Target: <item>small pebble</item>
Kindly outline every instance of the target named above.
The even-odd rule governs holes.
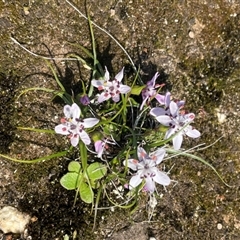
[[[5,233],[23,233],[26,227],[30,220],[30,216],[17,210],[16,208],[9,206],[4,206],[0,211],[0,229]]]
[[[221,225],[223,224],[219,223],[217,225],[217,229],[220,230],[221,230],[223,226]]]
[[[220,124],[226,122],[226,118],[227,118],[225,114],[221,113],[217,113],[218,120]]]
[[[195,38],[195,35],[193,31],[190,31],[188,34],[190,38],[193,38],[191,39]]]

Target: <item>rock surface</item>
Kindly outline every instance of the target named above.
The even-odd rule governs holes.
[[[194,240],[205,239],[223,239],[240,240],[240,211],[239,207],[240,165],[239,157],[240,147],[240,98],[239,94],[240,84],[240,5],[239,0],[193,0],[189,1],[161,0],[82,1],[72,0],[83,13],[87,9],[93,21],[114,35],[129,53],[141,73],[144,82],[149,81],[156,71],[160,72],[159,83],[165,83],[166,88],[178,99],[186,98],[189,110],[200,113],[193,125],[203,134],[198,141],[186,141],[184,148],[192,147],[199,143],[211,144],[222,137],[213,147],[195,153],[214,166],[228,184],[235,187],[230,188],[224,185],[209,167],[197,161],[179,156],[166,163],[166,168],[171,170],[171,178],[179,182],[167,187],[167,193],[159,187],[160,198],[149,222],[146,207],[147,198],[143,195],[140,200],[138,210],[131,214],[126,210],[117,209],[113,212],[99,209],[96,228],[92,233],[93,217],[90,213],[91,207],[79,201],[73,209],[75,193],[63,189],[58,182],[65,173],[69,162],[79,156],[77,154],[36,164],[26,164],[14,163],[0,157],[0,206],[14,205],[23,211],[35,215],[39,220],[29,225],[29,233],[34,240],[45,240],[62,239],[66,234],[72,240],[76,234],[78,240],[126,239],[130,240],[155,238],[167,240],[188,239]],[[33,159],[61,151],[69,145],[64,143],[62,137],[19,130],[18,126],[52,129],[56,126],[58,116],[62,115],[62,103],[52,101],[52,96],[44,92],[33,91],[23,95],[16,101],[17,96],[24,89],[34,87],[50,88],[59,91],[54,78],[45,61],[28,53],[10,39],[11,35],[34,53],[46,56],[62,57],[72,53],[85,57],[84,52],[77,46],[82,45],[91,51],[91,43],[88,23],[63,0],[24,0],[20,1],[6,0],[0,3],[0,152],[18,159]],[[94,26],[98,57],[101,64],[107,66],[113,77],[124,65],[127,73],[129,60],[114,41]],[[91,73],[75,62],[65,61],[56,61],[56,70],[71,94],[77,94],[83,80],[87,82],[91,77]],[[107,198],[102,198],[99,207],[110,208]]]

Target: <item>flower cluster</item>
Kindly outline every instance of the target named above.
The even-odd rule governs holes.
[[[151,108],[149,114],[155,118],[160,123],[165,126],[169,127],[165,134],[165,139],[172,138],[173,146],[174,150],[179,150],[181,147],[184,135],[192,138],[196,138],[200,136],[200,132],[192,127],[191,124],[196,116],[192,113],[188,113],[183,109],[185,102],[183,101],[172,101],[170,92],[168,92],[164,95],[159,94],[157,90],[155,90],[162,86],[155,83],[159,75],[158,71],[149,82],[148,81],[141,93],[142,97],[142,101],[139,105],[141,111],[145,105],[150,105],[152,100],[156,99],[159,106]],[[155,182],[164,186],[169,186],[171,181],[167,173],[159,170],[158,165],[163,161],[166,151],[164,148],[159,148],[155,151],[149,154],[140,146],[137,149],[138,159],[128,159],[122,163],[136,173],[130,178],[129,187],[130,190],[138,186],[144,181],[144,185],[143,189],[152,194],[156,189]],[[85,128],[91,128],[100,122],[98,121],[102,117],[100,113],[98,118],[88,118],[82,119],[80,118],[81,110],[77,104],[73,103],[72,105],[65,105],[63,110],[65,117],[61,119],[61,123],[55,127],[55,132],[64,135],[68,135],[71,141],[72,146],[76,147],[79,142],[79,138],[85,145],[89,145],[91,142],[89,135],[85,130]],[[111,99],[115,102],[120,102],[120,94],[129,94],[131,90],[129,86],[122,84],[123,74],[124,68],[117,74],[113,80],[110,80],[110,76],[106,67],[104,78],[99,80],[93,79],[91,82],[92,86],[96,87],[101,93],[97,96],[98,104]],[[105,137],[106,133],[101,134],[101,130],[96,136],[93,136],[95,152],[98,158],[103,159],[103,153],[107,154],[108,144],[117,144],[113,138]],[[80,98],[80,103],[87,109],[93,103],[87,94],[83,94]],[[101,129],[104,129],[101,122],[100,123]],[[130,98],[130,94],[126,95]],[[149,116],[147,112],[145,116]]]

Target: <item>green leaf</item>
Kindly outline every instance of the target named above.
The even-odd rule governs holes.
[[[80,196],[83,201],[87,203],[92,203],[93,201],[93,193],[92,189],[87,183],[83,182],[82,182],[79,188],[79,190]]]
[[[93,133],[92,131],[91,137],[94,142],[99,141],[97,140],[102,140],[104,136],[103,135],[102,133],[98,131],[94,131]]]
[[[6,155],[0,154],[0,157],[16,162],[23,163],[36,163],[42,161],[44,161],[59,157],[66,155],[69,152],[67,151],[64,151],[56,153],[43,157],[37,158],[38,159],[28,160],[22,160],[16,159]]]
[[[17,127],[17,129],[22,130],[30,131],[44,133],[48,133],[55,134],[55,131],[53,130],[44,129],[40,129],[25,127],[19,127],[21,126]]]
[[[54,69],[50,61],[49,61],[45,59],[45,61],[48,66],[51,70],[54,76],[55,80],[56,81],[58,85],[61,89],[63,92],[67,92],[66,91],[59,78],[58,77],[57,73]]]
[[[223,179],[216,169],[209,163],[200,157],[197,156],[189,153],[186,152],[188,151],[183,152],[180,150],[175,150],[170,148],[166,148],[166,151],[169,153],[173,153],[178,155],[182,155],[188,157],[189,157],[198,161],[199,161],[212,169],[214,172],[224,184],[228,187],[233,187],[229,185],[223,180]]]
[[[78,179],[79,179],[81,174],[79,174],[75,172],[70,172],[66,174],[60,179],[60,183],[65,189],[69,190],[73,190],[76,189],[78,184],[77,183]]]
[[[94,180],[100,179],[106,174],[107,170],[106,166],[100,163],[96,162],[88,166],[87,171],[87,172],[89,179]]]
[[[69,163],[68,167],[68,171],[70,172],[74,172],[79,173],[79,172],[81,168],[80,164],[78,163],[80,162],[73,161]]]
[[[58,91],[55,90],[46,88],[36,87],[32,87],[34,88],[29,88],[25,89],[22,91],[21,92],[16,98],[17,101],[20,97],[22,95],[30,91],[43,91],[51,93],[54,93]]]
[[[99,181],[90,179],[90,184],[92,188],[92,189],[96,189],[100,187],[100,182]]]
[[[103,131],[105,135],[112,135],[112,137],[116,140],[114,141],[119,141],[120,139],[120,134],[119,130],[120,131],[118,127],[117,126],[112,124],[108,122],[108,124],[101,125],[103,126]]]
[[[131,90],[131,94],[136,95],[140,95],[142,91],[146,86],[146,85],[141,86],[137,85],[136,85],[134,86],[133,86]]]

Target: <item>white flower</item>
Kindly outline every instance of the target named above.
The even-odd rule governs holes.
[[[129,183],[129,189],[132,190],[130,189],[137,187],[144,179],[145,181],[144,190],[149,191],[147,192],[153,193],[155,190],[155,182],[156,182],[164,186],[165,186],[169,185],[171,181],[167,174],[164,172],[160,171],[157,167],[157,165],[161,163],[163,160],[165,153],[165,149],[161,148],[152,153],[148,155],[143,148],[139,147],[138,147],[137,151],[138,157],[139,160],[133,159],[129,159],[125,161],[124,160],[124,165],[126,165],[133,170],[138,172],[131,178],[131,179]]]
[[[80,119],[81,110],[78,105],[75,103],[70,106],[71,105],[66,105],[65,104],[63,112],[64,111],[65,118],[61,118],[61,124],[57,125],[55,128],[55,132],[64,135],[68,135],[71,140],[71,142],[72,146],[76,147],[79,141],[79,137],[86,145],[90,144],[91,141],[88,135],[85,131],[86,130],[83,129],[92,127],[95,125],[100,121],[96,118],[92,118]]]
[[[118,102],[120,99],[120,93],[123,94],[128,93],[131,89],[129,86],[125,85],[124,86],[121,82],[123,78],[123,74],[124,68],[115,76],[114,80],[110,81],[110,78],[109,73],[106,67],[105,66],[106,71],[104,76],[104,80],[92,80],[91,83],[93,86],[98,88],[99,91],[103,90],[103,92],[99,95],[98,100],[99,104],[100,103],[109,99],[112,98],[114,102]]]
[[[192,113],[185,114],[185,113],[180,111],[180,109],[183,105],[184,102],[181,101],[177,102],[171,101],[168,109],[158,108],[153,108],[150,112],[150,114],[154,116],[158,122],[159,122],[165,126],[169,126],[170,127],[168,131],[167,131],[165,135],[165,139],[169,138],[170,137],[175,134],[177,135],[172,139],[173,141],[173,146],[175,150],[180,150],[183,139],[183,135],[187,135],[189,137],[193,138],[197,138],[201,135],[199,131],[198,131],[188,124],[193,121],[195,117],[196,116]]]

